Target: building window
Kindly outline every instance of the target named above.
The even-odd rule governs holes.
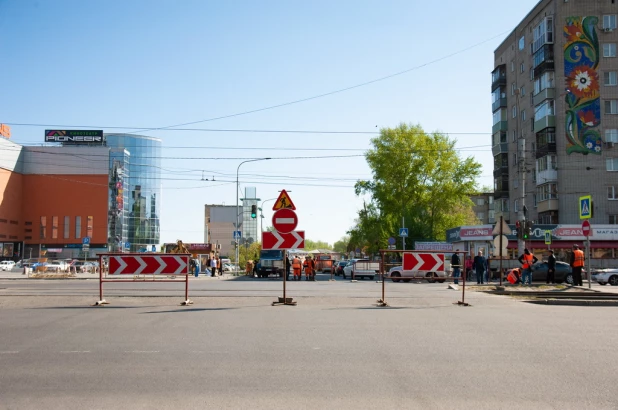
[[[609,186],[607,187],[608,191],[608,199],[611,200],[617,200],[618,198],[618,193],[616,189],[616,186]]]
[[[537,187],[537,197],[539,202],[540,202],[552,199],[557,199],[557,184],[553,183],[548,183],[550,184],[545,184]]]
[[[524,73],[525,69],[525,66],[523,62],[520,65],[520,73]]]
[[[517,153],[513,153],[513,166],[517,166]]]
[[[616,57],[616,43],[604,43],[603,46],[603,57]]]
[[[520,114],[521,116],[521,120],[524,121],[526,120],[526,114],[525,110],[522,110]]]
[[[489,210],[488,213],[488,218],[490,223],[494,222],[495,220],[495,211],[493,210]]]
[[[538,121],[546,117],[555,115],[555,107],[554,100],[550,99],[551,100],[546,100],[541,104],[535,108],[535,116],[533,120]]]
[[[70,217],[68,216],[64,216],[64,220],[63,235],[64,239],[69,239],[70,237]]]
[[[609,29],[611,30],[616,29],[617,25],[616,20],[616,15],[604,15],[603,18],[603,29]]]
[[[534,93],[535,95],[546,89],[550,88],[554,88],[554,71],[546,71],[540,76],[534,80]]]
[[[520,94],[521,96],[525,96],[525,86],[522,86],[520,89]]]
[[[520,51],[524,49],[525,47],[525,36],[522,36],[519,40],[519,49]]]
[[[607,100],[603,103],[605,103],[605,114],[618,114],[618,100]]]
[[[482,222],[484,221],[484,212],[478,212],[476,215],[478,219]]]
[[[76,216],[75,219],[75,237],[76,239],[80,239],[81,237],[81,216]]]
[[[52,239],[58,239],[58,216],[52,216]]]
[[[512,142],[515,142],[516,140],[516,132],[514,129],[512,132]]]
[[[516,176],[516,178],[514,178],[513,182],[513,186],[514,188],[518,188],[519,186],[519,180]]]
[[[609,215],[609,224],[618,224],[618,215]]]
[[[537,195],[535,194],[533,194],[533,203],[535,209],[537,206]]]
[[[517,84],[513,83],[511,85],[511,95],[515,95],[516,85]]]
[[[605,132],[605,142],[611,142],[618,143],[618,129],[606,129]]]
[[[490,195],[488,198],[488,202],[490,205],[494,203],[494,197]]]
[[[517,116],[517,108],[518,107],[514,106],[512,108],[512,118],[516,118]]]
[[[40,239],[46,239],[46,216],[41,216],[40,219]]]
[[[93,232],[93,216],[88,216],[87,219],[87,236],[91,238],[92,238]]]
[[[519,212],[518,205],[518,200],[514,200],[514,208],[513,208],[515,213]]]
[[[604,85],[607,86],[616,86],[618,83],[617,72],[615,71],[606,71],[608,72],[604,72]]]
[[[514,72],[515,70],[515,68],[514,61],[511,61],[511,72]]]

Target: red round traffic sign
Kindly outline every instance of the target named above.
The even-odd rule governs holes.
[[[298,219],[296,214],[293,209],[287,208],[283,208],[276,211],[273,216],[272,220],[273,226],[276,231],[280,233],[289,233],[295,230],[298,223]]]
[[[589,221],[588,220],[584,220],[582,223],[582,229],[583,235],[587,237],[590,236],[591,230],[591,226]]]

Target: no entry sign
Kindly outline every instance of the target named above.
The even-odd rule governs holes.
[[[272,220],[273,226],[276,231],[280,233],[288,233],[292,232],[296,228],[298,223],[298,219],[296,214],[293,209],[287,208],[283,208],[276,211],[273,216]]]

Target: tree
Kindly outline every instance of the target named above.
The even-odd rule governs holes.
[[[440,133],[427,133],[418,125],[400,124],[397,128],[381,128],[379,136],[371,140],[373,147],[366,153],[366,159],[372,171],[373,176],[371,181],[358,181],[355,186],[357,195],[371,194],[371,204],[360,210],[357,227],[351,230],[351,239],[362,240],[371,248],[372,241],[378,241],[380,248],[384,246],[389,235],[396,236],[403,217],[409,230],[408,240],[420,239],[425,240],[444,240],[447,229],[460,225],[469,219],[468,209],[473,205],[467,194],[475,191],[476,179],[480,174],[482,166],[471,158],[461,159],[455,150],[455,141]]]
[[[317,241],[313,241],[309,239],[305,239],[305,248],[306,250],[325,249],[331,250],[332,246],[326,242],[318,240]]]
[[[349,235],[345,235],[339,240],[335,242],[333,246],[333,250],[334,252],[345,253],[347,250],[348,243],[350,242],[350,237]]]

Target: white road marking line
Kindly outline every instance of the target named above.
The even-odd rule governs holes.
[[[0,351],[0,354],[15,354],[19,353],[19,351]]]
[[[60,351],[60,353],[89,353],[92,351]]]
[[[124,351],[124,353],[159,353],[159,351],[140,351],[137,350],[133,351]]]

